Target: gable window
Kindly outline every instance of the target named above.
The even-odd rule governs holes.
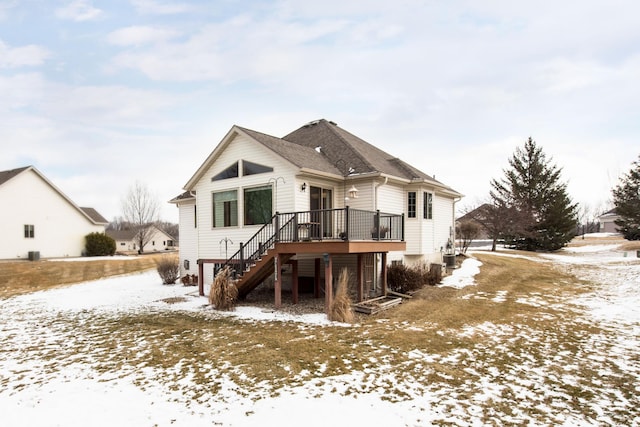
[[[408,192],[408,197],[407,214],[408,218],[416,218],[416,192]]]
[[[248,188],[244,190],[244,224],[246,225],[267,224],[271,219],[273,214],[272,205],[272,186],[262,186],[264,187]]]
[[[243,160],[243,176],[258,174],[264,173],[273,172],[273,168],[263,165]]]
[[[228,191],[220,192],[212,194],[213,202],[213,210],[212,227],[223,227],[238,226],[238,220],[237,195],[237,190],[232,190]]]
[[[224,170],[220,172],[211,178],[211,181],[215,181],[238,177],[238,162],[236,162]]]
[[[433,195],[432,193],[424,192],[423,195],[423,199],[424,203],[423,208],[423,218],[426,219],[433,219]]]
[[[197,228],[197,205],[194,205],[194,228]]]
[[[34,238],[34,225],[29,225],[25,224],[24,227],[24,237],[27,238]]]

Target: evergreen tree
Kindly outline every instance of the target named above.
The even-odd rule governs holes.
[[[510,225],[505,230],[502,237],[516,248],[526,250],[557,250],[564,246],[574,235],[577,211],[577,204],[573,204],[566,190],[566,184],[560,182],[561,169],[551,163],[530,137],[525,143],[523,148],[517,148],[509,163],[510,169],[504,171],[505,177],[499,181],[494,179],[491,183],[492,189],[490,193],[493,205],[499,208],[505,219],[505,223]]]
[[[635,166],[622,178],[620,183],[613,190],[613,195],[616,214],[621,218],[614,221],[618,227],[618,231],[622,232],[624,236],[627,240],[640,240],[640,155],[639,160],[632,163]]]

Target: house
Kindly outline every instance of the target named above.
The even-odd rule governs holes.
[[[276,308],[280,305],[282,289],[290,289],[295,303],[300,289],[312,289],[317,297],[324,291],[327,307],[331,300],[333,278],[342,267],[349,268],[356,283],[357,300],[386,293],[386,266],[391,263],[443,263],[443,251],[455,240],[455,204],[462,195],[436,179],[341,128],[336,123],[322,119],[311,122],[281,138],[234,125],[184,186],[184,193],[170,201],[178,206],[181,243],[180,255],[182,274],[198,274],[201,295],[204,283],[211,283],[215,269],[227,264],[234,268],[239,277],[237,284],[241,298],[264,281],[273,281]]]
[[[473,239],[478,240],[485,240],[490,239],[488,232],[483,224],[484,219],[486,214],[484,213],[489,206],[486,202],[480,206],[466,213],[457,219],[456,224],[459,229],[460,223],[468,222],[472,223],[478,226],[478,235]]]
[[[142,251],[140,251],[139,240],[137,237],[137,231],[133,229],[115,230],[107,230],[106,233],[109,237],[113,238],[116,244],[116,252],[121,253],[134,252],[153,252],[173,250],[177,250],[177,245],[173,237],[156,226],[151,224],[147,242]]]
[[[615,223],[615,219],[616,220],[620,218],[617,214],[615,209],[611,209],[598,217],[599,227],[599,232],[614,233],[618,233],[618,227]]]
[[[0,171],[0,234],[3,238],[3,244],[0,248],[0,259],[31,259],[81,256],[85,247],[85,235],[94,232],[104,233],[108,221],[94,209],[79,207],[32,165],[12,170]]]

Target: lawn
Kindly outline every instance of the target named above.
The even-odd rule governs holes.
[[[16,296],[2,300],[0,336],[0,411],[8,415],[2,425],[259,425],[343,425],[364,424],[393,426],[456,425],[637,425],[640,421],[640,363],[638,335],[640,320],[638,313],[640,262],[618,250],[617,242],[602,248],[569,250],[553,256],[511,252],[472,254],[482,264],[479,274],[464,279],[470,285],[461,288],[429,287],[398,307],[374,316],[360,316],[354,325],[329,323],[323,314],[294,316],[264,308],[239,307],[234,314],[213,311],[192,287],[163,286],[153,271]]]

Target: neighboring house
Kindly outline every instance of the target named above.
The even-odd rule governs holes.
[[[152,224],[148,241],[145,245],[142,252],[153,252],[177,249],[177,244],[173,237],[154,225]],[[123,230],[107,230],[106,233],[109,237],[113,238],[116,244],[116,252],[124,253],[129,252],[140,252],[139,242],[137,238],[137,234],[136,230],[127,229]]]
[[[458,226],[463,222],[468,221],[475,224],[479,227],[479,235],[473,240],[485,240],[490,238],[486,229],[478,219],[482,220],[484,215],[483,210],[490,206],[486,203],[468,212],[462,216],[457,219],[456,224]]]
[[[201,295],[204,283],[211,283],[215,269],[229,260],[240,277],[237,283],[241,297],[266,280],[274,281],[276,306],[279,306],[282,287],[290,287],[296,301],[299,286],[312,285],[316,296],[320,294],[320,281],[324,280],[325,302],[330,302],[333,278],[343,266],[349,268],[357,285],[357,299],[386,292],[386,265],[395,262],[412,263],[442,263],[447,244],[455,240],[455,204],[462,195],[429,175],[366,142],[325,119],[312,122],[281,138],[236,126],[231,129],[186,184],[184,193],[172,200],[179,208],[182,274],[199,274]]]
[[[30,259],[81,256],[85,246],[85,236],[92,232],[104,232],[108,221],[94,209],[79,207],[32,165],[21,168],[0,172],[0,234],[4,240],[0,248],[0,259]]]
[[[616,213],[615,208],[603,214],[598,217],[599,227],[599,232],[614,233],[618,232],[617,228],[618,228],[614,221],[620,218]]]

